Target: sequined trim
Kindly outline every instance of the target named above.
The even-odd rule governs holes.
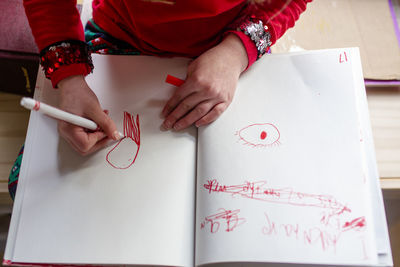
[[[66,41],[58,42],[51,45],[42,50],[40,54],[40,63],[45,73],[46,78],[51,79],[51,75],[59,68],[64,65],[68,65],[76,63],[87,63],[92,73],[94,67],[93,65],[91,56],[86,43],[82,41],[74,40],[68,40]]]
[[[253,22],[252,20],[248,20],[241,24],[236,30],[241,31],[245,34],[251,38],[251,39],[255,44],[258,52],[257,59],[261,58],[268,50],[272,43],[270,39],[271,37],[270,33],[268,32],[268,28],[265,24],[264,26],[262,20],[258,20],[258,22]]]

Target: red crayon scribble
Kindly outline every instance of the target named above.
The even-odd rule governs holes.
[[[279,138],[280,140],[280,133],[277,127],[270,123],[259,123],[257,124],[252,124],[243,128],[236,133],[239,137],[239,141],[242,141],[244,145],[247,145],[253,147],[266,147],[270,146],[279,145],[280,143]]]
[[[250,182],[246,181],[244,184],[234,185],[222,185],[215,179],[212,180],[208,180],[203,186],[209,193],[224,193],[232,195],[234,197],[240,196],[239,197],[268,202],[285,204],[295,206],[304,206],[320,208],[329,210],[331,215],[339,215],[345,212],[352,212],[349,208],[336,200],[333,196],[328,195],[304,193],[295,191],[291,188],[272,188],[266,187],[267,182],[265,181]]]
[[[347,222],[346,221],[342,227],[342,230],[343,232],[354,229],[357,230],[359,230],[365,227],[366,225],[366,221],[364,216],[353,219],[352,221]]]
[[[139,151],[140,145],[140,134],[139,115],[136,115],[136,123],[133,116],[127,112],[124,112],[124,137],[108,152],[106,156],[106,160],[113,168],[120,169],[126,169],[130,167],[135,161],[137,157]],[[126,153],[126,155],[121,156],[122,153]]]
[[[339,63],[343,63],[348,61],[347,55],[345,51],[344,50],[343,54],[340,54],[339,57]]]
[[[203,230],[208,223],[210,226],[210,232],[213,233],[219,232],[218,231],[220,227],[222,223],[225,225],[225,231],[227,232],[231,232],[237,227],[241,225],[247,221],[243,218],[241,218],[237,215],[240,211],[239,209],[235,210],[227,210],[220,208],[221,212],[205,217],[204,221],[200,223],[200,228]]]

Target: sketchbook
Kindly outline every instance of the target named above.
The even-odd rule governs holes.
[[[57,135],[56,121],[38,113],[31,112],[25,150],[4,259],[5,265],[82,265],[223,266],[393,266],[388,234],[374,151],[358,48],[344,48],[265,56],[241,76],[233,103],[218,120],[207,126],[179,132],[161,130],[161,110],[176,88],[164,81],[168,74],[185,79],[188,60],[181,58],[164,59],[144,56],[116,56],[94,55],[95,72],[87,77],[88,83],[125,137],[90,156],[81,157]],[[49,104],[57,105],[57,92],[42,75],[38,82],[35,98]]]

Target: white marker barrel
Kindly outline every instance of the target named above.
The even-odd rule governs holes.
[[[59,109],[40,102],[35,100],[31,98],[23,97],[21,100],[20,104],[24,107],[28,109],[38,111],[51,117],[68,122],[75,125],[91,130],[95,130],[99,127],[96,123],[88,119],[63,111]]]

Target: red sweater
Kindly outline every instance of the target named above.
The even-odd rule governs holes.
[[[248,4],[248,0],[169,0],[165,1],[145,0],[93,0],[93,18],[96,24],[112,36],[130,44],[143,54],[162,56],[178,56],[195,57],[216,45],[221,41],[225,33],[229,31],[234,24],[247,17],[254,16],[264,21],[269,28],[272,43],[282,36],[287,29],[294,26],[295,22],[311,0],[265,0],[260,4]],[[24,0],[25,10],[36,42],[40,50],[56,42],[69,39],[84,40],[84,32],[76,6],[76,0]],[[63,66],[52,75],[53,86],[64,78],[72,75],[83,74],[88,74],[89,68],[84,64],[76,64],[72,66]],[[256,47],[249,37],[240,32],[233,31],[242,41],[247,51],[250,66],[256,60],[257,54]]]

